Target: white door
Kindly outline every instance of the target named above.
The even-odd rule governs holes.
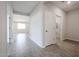
[[[55,16],[53,12],[50,8],[46,8],[45,11],[45,46],[52,45],[50,44],[55,44],[56,42],[56,34],[55,36],[56,32],[56,21]]]
[[[56,15],[56,39],[59,40],[63,37],[62,36],[61,33],[62,35],[61,29],[62,25],[61,27],[62,23],[61,25],[61,16]]]

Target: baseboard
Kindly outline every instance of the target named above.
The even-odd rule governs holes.
[[[67,37],[66,39],[75,41],[79,42],[79,39],[78,39]]]
[[[31,40],[40,47],[43,48],[45,48],[45,46],[40,45],[40,44],[33,40],[31,39],[33,38],[29,37],[30,39]]]

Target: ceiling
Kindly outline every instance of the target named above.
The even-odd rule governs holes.
[[[70,1],[72,3],[68,4],[67,2],[69,1],[52,1],[54,2],[45,2],[49,4],[49,3],[57,6],[67,12],[75,9],[79,8],[79,1]]]
[[[12,3],[13,10],[16,14],[17,13],[25,15],[30,15],[33,10],[38,6],[39,2],[40,1],[15,1],[13,2]],[[55,5],[62,9],[66,11],[70,11],[74,9],[79,8],[79,1],[71,1],[71,3],[69,4],[67,4],[67,1],[54,1],[50,2],[52,1],[48,1],[44,3],[49,4]]]
[[[13,12],[25,15],[29,15],[35,8],[39,3],[39,1],[14,1],[13,3],[12,1]]]

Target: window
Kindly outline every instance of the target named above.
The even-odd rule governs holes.
[[[26,28],[26,24],[24,23],[17,23],[17,29],[25,29]]]

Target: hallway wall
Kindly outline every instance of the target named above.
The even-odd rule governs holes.
[[[41,4],[39,4],[39,5],[33,12],[30,17],[30,36],[31,40],[35,42],[35,43],[41,47],[43,47],[43,9]]]
[[[45,41],[44,43],[45,40],[44,35],[44,5],[42,4],[40,4],[39,7],[36,8],[36,10],[33,10],[35,11],[31,14],[30,18],[31,16],[30,21],[31,19],[30,23],[31,21],[30,26],[30,34],[31,40],[32,40],[36,43],[41,47],[42,47],[46,46],[44,45]],[[53,16],[54,14],[55,19],[53,20],[56,20],[56,17],[55,16],[57,15],[61,16],[61,25],[62,33],[61,31],[62,39],[60,40],[64,40],[65,38],[65,27],[66,13],[64,11],[57,7],[49,4],[48,7],[51,7],[53,13],[54,12]],[[55,42],[57,40],[51,40]],[[49,39],[50,39],[50,38],[49,37]]]
[[[9,43],[13,42],[12,41],[13,33],[12,31],[12,27],[13,15],[13,10],[11,2],[9,2],[11,1],[7,2],[7,56],[9,55],[8,51],[9,53],[9,47],[8,49]]]
[[[6,7],[6,2],[0,1],[0,57],[4,57],[7,56],[7,29],[6,31],[7,27],[7,12],[6,14],[7,10],[6,12],[7,5]]]
[[[12,26],[13,16],[13,9],[11,3],[12,2],[7,2],[7,41],[9,44],[9,38],[13,37],[12,36],[12,29],[11,31],[12,27],[11,24]]]
[[[69,11],[67,14],[67,28],[66,26],[67,30],[66,28],[67,34],[66,32],[67,39],[76,40],[74,41],[79,41],[79,9],[74,9],[76,10]]]

